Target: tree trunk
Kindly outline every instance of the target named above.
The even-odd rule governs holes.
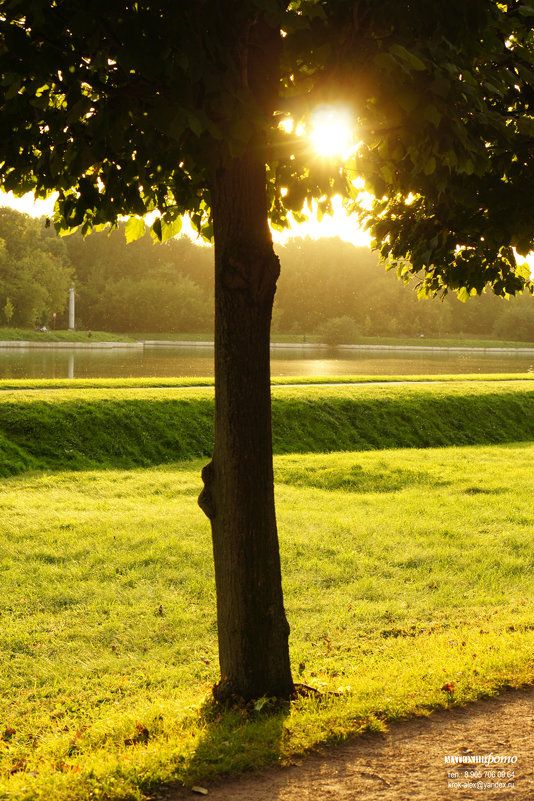
[[[232,160],[217,171],[212,187],[212,205],[215,245],[215,439],[212,461],[203,470],[204,488],[198,502],[211,520],[216,580],[219,650],[221,678],[213,693],[219,701],[237,695],[247,700],[264,696],[289,697],[294,689],[290,670],[288,644],[289,629],[283,605],[279,551],[275,514],[272,457],[270,378],[270,322],[279,267],[267,222],[265,161],[251,146],[246,155]]]

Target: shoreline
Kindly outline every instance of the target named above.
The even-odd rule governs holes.
[[[402,352],[486,353],[495,354],[534,354],[534,346],[516,347],[453,346],[415,345],[371,345],[361,344],[332,346],[320,343],[293,343],[271,342],[270,349],[361,351],[375,352],[379,351]],[[49,341],[43,342],[27,340],[0,341],[0,350],[5,349],[73,349],[78,350],[119,349],[170,348],[213,348],[215,344],[211,341],[167,340],[150,340],[135,342],[55,342]]]
[[[0,350],[3,349],[93,349],[132,348],[141,349],[145,346],[143,342],[62,342],[46,341],[42,342],[29,340],[9,340],[7,341],[0,341]]]

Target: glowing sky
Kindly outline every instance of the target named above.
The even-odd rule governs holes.
[[[325,215],[320,223],[310,215],[310,221],[299,225],[294,224],[292,229],[282,232],[273,231],[273,241],[282,243],[294,236],[309,236],[313,238],[328,237],[339,237],[344,240],[360,246],[368,246],[370,239],[366,233],[360,230],[355,219],[347,216],[342,209],[340,198],[334,198],[335,214],[331,217]],[[21,198],[17,198],[11,193],[0,193],[0,205],[5,205],[34,216],[51,215],[53,210],[54,198],[45,201],[39,200],[35,202],[31,193]],[[190,236],[193,240],[198,241],[198,237],[191,227],[188,220],[184,220],[182,232]]]
[[[54,202],[54,197],[45,201],[41,200],[35,201],[31,193],[19,198],[15,197],[12,192],[6,193],[0,191],[0,206],[8,206],[17,210],[28,214],[32,216],[37,216],[49,215],[52,213]]]

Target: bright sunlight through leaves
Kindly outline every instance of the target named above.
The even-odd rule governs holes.
[[[345,157],[352,149],[352,120],[349,111],[341,107],[323,104],[314,109],[311,119],[312,126],[310,135],[314,146],[319,155],[330,157],[338,156]]]

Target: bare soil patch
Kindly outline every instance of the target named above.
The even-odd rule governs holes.
[[[362,736],[342,746],[324,748],[289,767],[268,769],[260,775],[251,775],[204,785],[211,801],[390,801],[485,801],[489,799],[527,801],[534,798],[534,686],[516,690],[506,690],[499,696],[460,708],[437,711],[429,716],[392,724],[386,734]],[[490,754],[513,758],[513,762],[488,765],[473,762],[461,767],[445,763],[445,756],[479,757]],[[202,797],[187,789],[181,789],[170,796],[173,801]]]

